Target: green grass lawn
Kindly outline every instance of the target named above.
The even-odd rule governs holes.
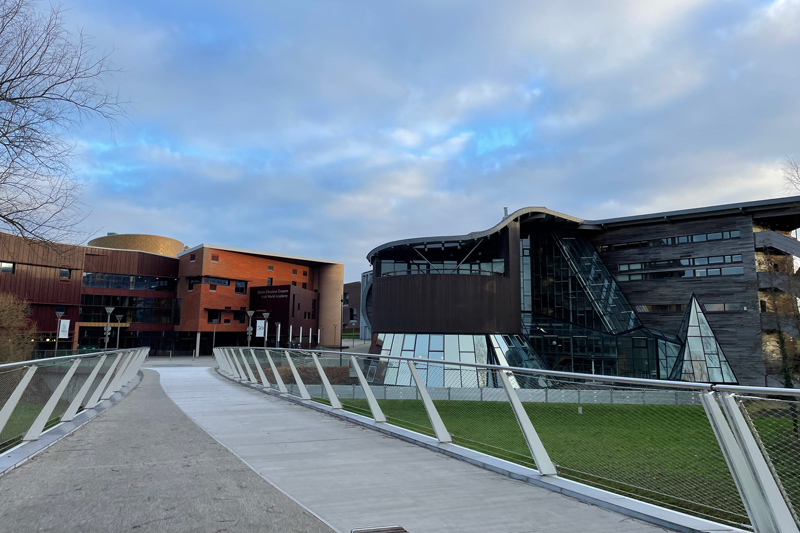
[[[702,406],[582,404],[579,415],[578,404],[526,403],[525,407],[560,476],[700,516],[739,525],[749,522]],[[510,406],[506,402],[435,401],[436,407],[456,444],[527,466],[535,466]],[[378,400],[390,423],[432,436],[433,432],[422,402],[418,400]],[[346,409],[370,416],[366,400],[344,399],[342,403]]]
[[[43,408],[43,404],[38,403],[34,403],[19,402],[2,432],[0,434],[0,453],[19,444],[22,440],[22,438]],[[64,413],[68,406],[68,402],[61,401],[56,407],[54,414]],[[45,429],[52,427],[60,421],[60,416],[55,416],[45,425]]]

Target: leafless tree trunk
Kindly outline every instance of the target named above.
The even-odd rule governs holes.
[[[71,173],[72,144],[68,141],[67,133],[76,128],[88,117],[100,117],[113,124],[116,118],[124,114],[124,106],[116,95],[103,88],[103,81],[114,72],[110,65],[108,52],[95,58],[92,48],[82,33],[74,35],[66,30],[58,7],[51,7],[44,13],[38,10],[36,0],[0,0],[0,229],[33,240],[49,242],[68,239],[82,217],[76,205],[79,188]]]

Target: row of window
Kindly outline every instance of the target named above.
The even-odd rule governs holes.
[[[193,291],[195,285],[202,284],[206,284],[210,286],[209,291],[216,291],[217,286],[230,286],[232,280],[234,285],[236,294],[247,295],[247,281],[237,280],[233,280],[209,276],[204,276],[202,277],[193,277],[187,278],[188,286],[188,291]]]
[[[0,273],[15,274],[15,263],[11,262],[0,262]],[[67,280],[71,279],[71,269],[67,268],[59,268],[59,279],[63,279]]]
[[[231,324],[231,318],[222,319],[223,310],[216,310],[208,309],[208,324]],[[240,308],[240,310],[234,310],[226,309],[225,312],[233,312],[233,320],[241,324],[245,324],[247,319],[246,308]]]
[[[725,240],[735,238],[740,238],[740,230],[729,231],[670,237],[624,243],[620,243],[608,245],[599,245],[598,252],[616,251],[635,248],[655,246],[675,245],[720,240]]]
[[[626,271],[648,269],[653,269],[668,268],[686,266],[701,266],[717,264],[736,263],[742,262],[742,254],[735,254],[732,255],[674,259],[648,262],[620,264],[618,267],[619,271]]]
[[[166,278],[147,276],[138,276],[115,274],[84,272],[82,279],[83,287],[112,289],[137,290],[147,290],[173,292],[177,291],[177,279],[173,278]]]
[[[655,304],[651,305],[637,305],[633,307],[637,313],[658,312],[685,312],[687,308],[687,304]],[[702,305],[706,312],[744,311],[748,310],[744,304],[736,303],[719,303],[711,304],[707,303]]]
[[[211,254],[211,261],[215,263],[219,262],[219,254]],[[192,253],[194,254],[190,254],[190,262],[196,262],[196,254]],[[268,265],[268,271],[273,272],[274,270],[274,265]],[[296,269],[292,269],[292,275],[298,275],[298,270]],[[302,274],[304,277],[308,277],[308,271],[304,270]]]
[[[688,270],[629,274],[618,274],[615,278],[618,282],[660,279],[671,278],[691,278],[713,276],[741,275],[745,272],[743,267],[726,267],[722,268],[715,268]]]
[[[413,275],[418,274],[455,274],[496,275],[501,276],[505,274],[504,259],[495,259],[490,261],[464,263],[460,264],[456,261],[436,261],[430,262],[423,260],[398,261],[386,260],[381,260],[381,276]]]

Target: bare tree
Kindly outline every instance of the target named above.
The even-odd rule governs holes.
[[[784,161],[782,169],[784,180],[785,189],[790,192],[800,192],[800,160],[787,156]]]
[[[30,341],[36,336],[36,327],[29,319],[30,310],[28,305],[9,293],[0,293],[0,363],[20,361],[31,359],[35,343]]]
[[[96,57],[92,47],[81,31],[74,35],[66,30],[58,5],[44,12],[40,11],[35,0],[0,0],[0,229],[29,239],[51,242],[68,238],[81,218],[77,205],[79,187],[71,172],[72,145],[67,135],[89,117],[99,117],[111,124],[125,111],[116,94],[104,89],[103,81],[114,72],[107,52]]]

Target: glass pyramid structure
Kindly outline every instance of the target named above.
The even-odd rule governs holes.
[[[698,382],[729,383],[738,383],[727,361],[721,348],[714,335],[703,311],[694,295],[692,295],[690,303],[684,316],[678,336],[683,345],[672,367],[669,379]]]

